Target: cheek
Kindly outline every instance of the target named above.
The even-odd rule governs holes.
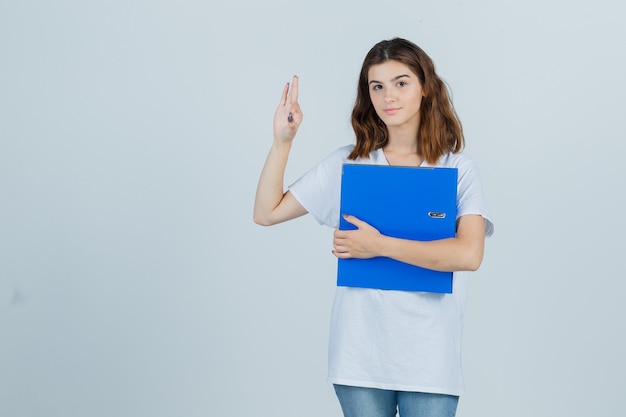
[[[370,100],[372,103],[372,107],[373,105],[377,112],[381,109],[385,108],[386,104],[385,101],[385,97],[381,94],[371,94],[370,96]]]
[[[415,95],[414,100],[414,101],[417,107],[421,107],[421,106],[423,102],[423,97],[420,91]]]
[[[382,95],[378,94],[374,94],[370,93],[370,100],[374,108],[377,109],[380,107],[382,101],[380,96]]]

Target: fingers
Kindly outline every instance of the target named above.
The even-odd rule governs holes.
[[[298,95],[299,85],[298,77],[294,75],[293,79],[292,84],[288,83],[285,86],[282,93],[280,103],[281,106],[286,106],[290,104],[297,103],[298,99]]]
[[[291,98],[290,102],[293,103],[297,103],[298,101],[299,84],[299,80],[297,76],[295,74],[293,77],[292,85]]]
[[[333,253],[336,257],[343,258],[370,258],[375,256],[379,256],[380,238],[380,232],[369,224],[351,215],[343,215],[345,220],[358,227],[356,230],[345,230],[335,229],[333,237],[333,245],[334,249]]]
[[[334,244],[334,248],[332,252],[335,257],[345,259],[357,257],[355,254],[353,254],[350,248],[346,246],[344,246],[340,244]]]
[[[298,97],[298,77],[294,75],[292,84],[288,83],[284,86],[281,96],[279,105],[276,110],[274,116],[274,133],[275,137],[285,141],[289,141],[293,139],[303,119],[303,114],[297,101]]]
[[[333,236],[333,245],[336,250],[343,249],[343,251],[347,251],[347,248],[349,244],[349,239],[351,235],[356,231],[354,230],[347,230],[335,229]],[[366,224],[356,218],[356,217],[344,214],[343,216],[346,221],[358,226],[357,223]]]
[[[288,98],[289,88],[289,83],[286,83],[282,93],[280,102],[280,106],[285,106]]]
[[[287,119],[290,124],[295,124],[297,127],[302,120],[302,114],[299,107],[298,103],[293,103],[289,108],[289,113]]]
[[[333,253],[336,257],[345,258],[350,257],[349,249],[347,239],[348,235],[348,231],[344,231],[337,229],[334,231],[333,246],[334,248]]]
[[[354,225],[359,229],[367,225],[368,224],[354,216],[346,214],[342,214],[343,218],[348,222]]]
[[[333,252],[332,250],[333,255],[337,257],[337,258],[341,258],[345,259],[353,257],[347,248],[342,247],[338,246],[335,246]]]

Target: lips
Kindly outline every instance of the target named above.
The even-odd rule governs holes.
[[[400,109],[401,108],[386,108],[388,109],[384,109],[384,112],[389,115],[393,115],[397,113]]]

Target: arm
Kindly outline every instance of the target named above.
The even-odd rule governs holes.
[[[456,236],[452,238],[432,241],[415,241],[395,238],[383,235],[370,225],[352,216],[347,216],[345,219],[359,228],[351,231],[336,230],[334,236],[334,254],[339,258],[369,258],[377,256],[383,256],[407,263],[426,268],[441,271],[448,271],[477,270],[482,261],[484,248],[485,225],[483,217],[479,215],[464,215],[459,218]]]
[[[284,192],[284,173],[292,143],[303,118],[298,102],[298,78],[294,76],[292,88],[287,84],[283,90],[280,102],[274,117],[274,140],[259,179],[254,206],[253,218],[256,223],[262,225],[270,225],[286,221],[308,213],[292,195],[289,191]]]

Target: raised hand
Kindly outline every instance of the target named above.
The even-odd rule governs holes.
[[[288,82],[283,90],[280,102],[274,116],[274,138],[281,141],[286,142],[292,141],[302,121],[303,117],[298,101],[298,77],[294,76],[291,86]]]

